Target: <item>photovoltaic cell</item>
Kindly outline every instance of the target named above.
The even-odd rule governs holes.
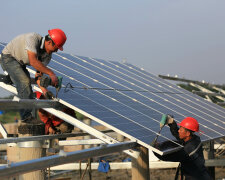
[[[164,87],[155,83],[149,85],[145,82],[147,88],[143,89],[143,85],[138,87],[136,83],[140,82],[140,76],[138,80],[128,78],[130,76],[124,76],[127,72],[120,73],[115,67],[119,67],[120,64],[118,64],[114,67],[110,66],[110,62],[103,61],[102,59],[100,63],[96,63],[97,59],[93,64],[93,59],[81,57],[75,57],[67,54],[63,54],[62,59],[64,59],[63,64],[81,70],[84,74],[96,79],[103,84],[107,86],[104,87],[110,89],[129,90],[133,90],[134,92],[127,91],[123,91],[119,92],[120,96],[116,93],[113,94],[109,91],[104,90],[104,94],[115,99],[120,99],[121,102],[128,103],[130,107],[137,109],[148,118],[149,118],[148,112],[150,112],[150,110],[159,109],[162,111],[181,116],[182,118],[186,116],[195,116],[196,112],[202,116],[206,114],[198,111],[198,109],[193,109],[191,106],[185,107],[186,106],[174,93],[182,94],[185,92],[181,92],[176,89],[170,89],[166,91]],[[134,103],[131,99],[137,99],[140,101],[138,104]],[[217,131],[211,129],[212,134],[218,135]],[[91,84],[86,84],[92,87],[101,87],[96,85],[94,86]],[[224,129],[218,128],[219,132],[223,133]],[[119,73],[122,74],[124,77],[119,76]],[[127,97],[127,96],[131,98],[126,99],[123,97]],[[160,114],[156,113],[156,118]],[[145,117],[137,116],[142,119]],[[108,62],[108,66],[109,67],[105,66]],[[172,94],[175,97],[171,98]],[[182,116],[180,112],[184,113]],[[148,91],[146,92],[140,92],[142,91]],[[219,120],[218,123],[222,123]],[[59,60],[57,56],[56,59]],[[99,66],[104,66],[103,68]],[[154,101],[149,101],[152,99]],[[207,139],[207,135],[205,138]],[[129,81],[126,80],[129,79]],[[146,109],[143,108],[146,107]]]
[[[225,113],[224,109],[172,84],[149,73],[137,67],[130,64],[124,64],[117,62],[79,56],[62,53],[55,53],[49,65],[58,76],[63,76],[63,88],[59,93],[58,97],[75,107],[79,112],[86,112],[89,117],[102,124],[149,148],[159,130],[159,124],[162,114],[170,114],[174,115],[176,121],[179,122],[184,118],[188,116],[194,117],[199,121],[201,130],[205,132],[201,136],[202,141],[218,138],[224,136],[225,128],[223,120]],[[171,141],[174,145],[178,146],[170,132],[168,127],[164,127],[158,141]],[[0,48],[4,47],[0,45]]]

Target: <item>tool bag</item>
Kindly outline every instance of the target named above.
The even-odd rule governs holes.
[[[109,162],[103,159],[100,159],[99,162],[98,171],[101,172],[107,173],[109,171],[110,167]]]

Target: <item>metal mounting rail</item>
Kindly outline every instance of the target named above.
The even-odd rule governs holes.
[[[44,108],[50,108],[48,107],[56,108],[60,107],[60,103],[58,101],[54,100],[44,100],[26,99],[20,99],[16,100],[8,99],[0,99],[0,106],[2,110],[5,109],[13,109],[30,108],[37,108],[35,109]]]
[[[74,162],[80,160],[87,159],[93,157],[99,156],[103,156],[132,148],[133,148],[138,145],[136,144],[138,143],[130,141],[128,142],[116,143],[114,144],[106,145],[88,149],[84,149],[84,150],[66,153],[64,152],[58,155],[55,155],[41,158],[32,160],[9,164],[6,166],[1,166],[0,169],[0,177],[8,177],[33,171],[38,170],[44,169],[48,167],[64,164]]]
[[[178,81],[190,83],[194,83],[200,85],[206,85],[213,88],[215,87],[220,88],[225,88],[225,85],[213,84],[207,82],[203,82],[194,80],[190,80],[188,79],[175,77],[162,75],[159,75],[157,76],[163,79],[166,79],[176,81]]]
[[[0,139],[0,144],[13,143],[21,142],[32,141],[38,141],[54,139],[62,138],[73,137],[82,136],[86,136],[90,134],[86,133],[64,133],[66,134],[62,134],[46,135],[36,136],[22,137],[14,138]],[[102,131],[102,133],[106,133],[113,132],[112,130],[105,130],[107,131]]]
[[[67,114],[66,114],[61,111],[56,110],[52,108],[42,108],[46,111],[56,116],[69,123],[90,134],[98,138],[107,143],[111,144],[115,143],[119,143],[120,142],[111,137],[107,135],[84,123],[77,119],[72,117]],[[0,82],[0,87],[1,87],[15,94],[17,94],[16,88],[10,85],[8,85],[2,82]],[[139,152],[135,150],[125,150],[124,152],[133,157],[136,158],[139,156]],[[40,90],[38,87],[34,87],[35,90]],[[130,139],[133,141],[135,141],[136,140]],[[160,150],[159,153],[160,155]],[[66,103],[65,105],[67,105]]]
[[[205,95],[214,96],[218,96],[225,97],[225,95],[220,93],[208,92],[197,91],[193,90],[192,92],[195,94],[200,95]]]

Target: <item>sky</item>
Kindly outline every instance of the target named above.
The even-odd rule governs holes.
[[[197,80],[218,84],[225,84],[225,9],[225,0],[117,0],[46,0],[30,1],[26,0],[14,1],[7,1],[1,1],[1,8],[0,15],[1,19],[0,32],[0,42],[8,42],[16,36],[23,33],[32,32],[36,32],[44,36],[49,29],[60,28],[66,33],[68,39],[64,47],[64,52],[78,55],[122,62],[126,60],[127,62],[142,68],[156,75],[160,74],[165,75],[169,74],[172,76],[176,75],[181,78]]]

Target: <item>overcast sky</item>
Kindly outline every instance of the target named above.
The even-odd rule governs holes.
[[[0,15],[1,19],[0,30],[0,42],[8,42],[20,33],[36,32],[42,35],[46,35],[48,29],[56,28],[60,28],[66,32],[68,39],[64,47],[64,52],[84,56],[100,58],[107,60],[121,61],[125,58],[128,62],[143,68],[156,75],[161,74],[166,75],[168,74],[195,80],[204,80],[208,82],[221,84],[225,83],[225,8],[225,0],[63,0],[46,0],[30,1],[26,0],[14,1],[1,1],[1,8]]]

